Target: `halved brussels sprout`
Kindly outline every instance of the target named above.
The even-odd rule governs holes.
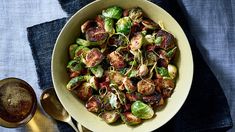
[[[106,111],[102,113],[100,114],[102,115],[100,115],[103,120],[107,123],[110,124],[116,122],[120,116],[118,112],[114,111]]]
[[[84,101],[88,100],[92,95],[92,89],[89,83],[85,82],[83,82],[79,87],[78,86],[76,90],[75,88],[75,91],[77,95],[79,98],[80,99]]]
[[[153,117],[154,113],[153,109],[151,107],[144,103],[140,101],[136,101],[132,104],[131,109],[131,111],[133,115],[139,118],[144,119],[149,119]]]
[[[142,23],[145,27],[145,28],[153,30],[160,29],[160,26],[156,23],[149,19],[150,20],[143,20]]]
[[[69,90],[73,90],[74,89],[81,84],[82,81],[84,81],[84,76],[77,76],[79,77],[72,78],[68,83],[66,86],[67,89]]]
[[[111,46],[119,47],[122,46],[126,46],[127,45],[129,40],[128,39],[124,34],[118,33],[113,34],[110,38],[109,36],[108,42],[108,45]]]
[[[124,58],[119,52],[115,51],[114,51],[107,56],[107,57],[110,63],[110,65],[115,66],[113,67],[117,69],[124,68],[126,64],[125,63]]]
[[[152,35],[149,34],[145,36],[145,41],[146,39],[147,43],[152,44],[154,43],[155,37]]]
[[[152,52],[147,52],[146,58],[146,62],[148,66],[154,65],[157,61],[158,59],[157,55],[156,55]]]
[[[122,114],[121,113],[121,118],[123,122],[127,125],[136,125],[140,124],[142,120],[134,115],[130,112],[126,112]]]
[[[168,67],[168,72],[171,79],[174,79],[175,78],[177,74],[177,70],[176,66],[175,66],[171,64],[169,64]]]
[[[128,17],[124,17],[120,19],[119,19],[116,24],[116,32],[126,34],[124,35],[128,35],[130,32],[130,31],[132,24],[131,19]]]
[[[96,46],[97,45],[100,45],[104,43],[108,37],[109,35],[103,28],[97,27],[91,27],[93,28],[89,28],[86,32],[86,40],[94,43],[95,42],[96,42]],[[92,44],[94,45],[95,45],[95,44]]]
[[[144,43],[144,38],[142,34],[135,34],[137,35],[133,36],[130,42],[130,47],[132,51],[134,51],[140,49],[141,47]]]
[[[122,15],[122,8],[117,6],[113,6],[108,8],[107,9],[102,11],[102,15],[106,17],[116,19],[120,19]]]
[[[146,80],[142,80],[137,83],[137,91],[143,95],[150,95],[154,93],[155,89],[155,85],[153,81],[154,80],[148,79],[144,79]]]
[[[96,113],[99,113],[102,109],[102,103],[99,97],[95,95],[93,95],[93,97],[92,95],[86,103],[85,106],[86,107],[88,111]]]
[[[173,35],[168,32],[167,32],[163,30],[159,30],[156,34],[156,38],[161,37],[161,41],[160,46],[162,49],[166,50],[173,49],[171,48],[175,47],[176,43],[175,45],[176,41]]]
[[[82,54],[84,57],[90,50],[90,49],[84,46],[78,46],[75,51],[75,59],[79,58],[82,59],[80,58]]]
[[[128,13],[131,20],[134,22],[140,23],[142,20],[142,18],[144,14],[141,8],[138,7],[130,9]]]
[[[175,81],[172,79],[163,79],[162,89],[160,90],[162,90],[162,94],[164,98],[166,98],[170,97],[173,92],[173,91],[175,87]]]
[[[128,77],[126,77],[123,79],[123,83],[125,87],[125,89],[126,89],[128,93],[132,93],[132,92],[136,91],[136,88]]]
[[[80,72],[83,68],[82,63],[77,61],[78,60],[73,60],[69,61],[69,62],[67,66],[68,70],[69,68],[71,72],[76,72],[74,71]]]
[[[113,19],[106,17],[104,20],[104,25],[105,31],[111,33],[111,34],[115,33],[115,31],[114,26],[113,28],[114,23]]]
[[[104,58],[103,54],[101,52],[98,48],[94,48],[90,50],[87,54],[85,59],[85,63],[87,67],[93,67],[101,63],[101,62]]]
[[[147,65],[143,64],[139,67],[138,74],[138,75],[142,77],[148,74],[148,70],[149,72]]]
[[[133,93],[126,93],[126,98],[131,102],[138,101],[136,100],[141,100],[142,97],[140,93],[135,92]]]
[[[81,32],[84,33],[88,30],[86,29],[92,28],[90,27],[95,27],[96,25],[95,21],[91,20],[87,20],[81,27]]]
[[[144,100],[142,101],[150,105],[158,105],[162,97],[161,94],[157,93],[154,93],[156,94],[145,96],[144,95],[142,99]]]
[[[110,80],[114,82],[118,85],[119,85],[123,84],[123,80],[124,78],[119,72],[115,71],[111,72],[110,71],[109,76]]]
[[[78,46],[77,44],[73,44],[69,46],[69,53],[70,59],[74,59],[75,53],[75,51]]]

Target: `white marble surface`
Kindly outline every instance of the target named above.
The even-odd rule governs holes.
[[[29,45],[26,28],[37,24],[56,19],[61,18],[66,16],[66,14],[61,8],[57,0],[0,0],[0,79],[8,77],[15,77],[20,78],[28,82],[34,89],[38,97],[40,96],[41,92],[38,87],[37,76],[35,66]],[[9,129],[0,127],[0,131],[3,132],[25,131],[25,128],[13,129]]]
[[[235,87],[235,73],[235,63],[234,56],[235,58],[234,34],[228,34],[235,31],[234,24],[235,14],[234,10],[235,4],[234,0],[201,0],[197,1],[185,0],[177,0],[182,2],[185,7],[186,14],[189,19],[189,23],[193,34],[198,41],[199,47],[203,54],[204,58],[205,58],[215,74],[223,88],[228,99],[232,112],[232,116],[235,116],[235,103],[234,99]],[[37,24],[56,19],[61,18],[66,16],[66,14],[61,8],[57,0],[0,0],[0,79],[8,77],[15,77],[20,78],[28,82],[34,89],[39,97],[41,93],[38,86],[37,77],[35,66],[27,38],[27,33],[26,28]],[[28,130],[28,128],[11,129],[0,127],[0,132],[11,132]],[[199,11],[191,7],[195,7],[203,9]],[[46,131],[49,129],[45,127],[40,131]],[[216,17],[218,14],[223,17],[223,19]],[[224,14],[225,9],[231,13]],[[208,18],[205,14],[207,13],[211,14]],[[216,38],[212,33],[217,34]],[[46,125],[46,120],[43,124]],[[223,24],[219,26],[218,24]]]

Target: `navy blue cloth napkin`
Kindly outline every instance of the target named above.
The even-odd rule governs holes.
[[[187,25],[187,22],[178,4],[175,0],[150,0],[154,3],[157,4],[163,8],[168,12],[176,19],[183,29],[188,38],[192,49],[194,64],[194,73],[192,85],[189,95],[186,101],[183,106],[177,114],[166,124],[156,131],[160,131],[168,132],[166,131],[180,132],[203,131],[226,131],[232,127],[232,121],[227,101],[225,96],[220,85],[215,77],[206,63],[203,59],[197,47],[196,42],[191,34]],[[27,28],[28,34],[28,40],[29,40],[36,66],[38,75],[40,88],[44,89],[52,86],[51,73],[50,68],[51,56],[55,41],[61,29],[67,21],[67,18],[64,18],[37,25]],[[87,4],[93,0],[59,0],[61,6],[68,14],[70,16],[82,7]],[[58,126],[60,130],[64,132],[73,130],[70,127],[64,123],[58,122]]]

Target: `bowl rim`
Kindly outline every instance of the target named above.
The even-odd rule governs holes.
[[[188,87],[187,92],[186,94],[182,100],[181,102],[176,102],[179,103],[179,108],[172,113],[173,116],[170,117],[162,123],[162,125],[157,127],[153,129],[149,129],[147,130],[151,131],[155,130],[159,128],[165,124],[173,118],[178,112],[182,107],[188,97],[189,93],[191,89],[193,79],[194,71],[194,63],[193,59],[192,50],[189,42],[187,36],[184,31],[180,24],[176,21],[174,17],[161,7],[158,5],[150,1],[146,0],[141,0],[147,2],[148,4],[152,4],[157,7],[163,12],[167,14],[179,27],[179,28],[183,34],[185,38],[186,42],[185,44],[188,45],[189,50],[188,53],[190,59],[192,63],[190,63],[190,68],[192,71],[190,78],[188,82],[189,89]],[[55,83],[54,70],[54,58],[56,49],[58,45],[59,39],[61,36],[63,32],[69,24],[76,16],[81,10],[83,10],[91,5],[103,0],[96,0],[86,5],[80,9],[78,10],[68,19],[63,27],[60,32],[57,38],[53,49],[51,61],[51,73],[53,85],[57,96],[63,106],[68,112],[70,114],[73,118],[73,116],[65,106],[66,106],[62,99],[59,95],[60,95],[59,90],[59,89],[55,87]]]

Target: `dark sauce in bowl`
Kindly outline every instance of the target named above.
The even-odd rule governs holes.
[[[0,83],[0,117],[3,121],[0,125],[7,127],[16,127],[23,124],[27,123],[32,117],[34,114],[36,110],[37,105],[36,96],[31,86],[24,81],[16,78],[6,78],[8,79],[1,80]]]

